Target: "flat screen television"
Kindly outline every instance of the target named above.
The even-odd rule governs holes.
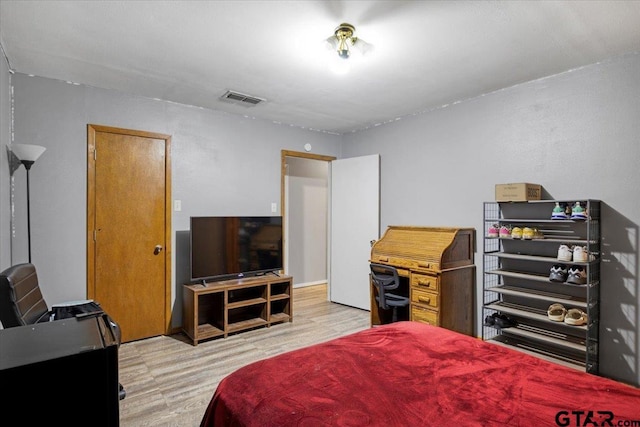
[[[252,217],[226,216],[191,216],[190,221],[190,262],[191,280],[201,282],[208,280],[219,280],[236,277],[252,276],[269,273],[276,273],[283,268],[283,245],[282,216],[256,216]]]

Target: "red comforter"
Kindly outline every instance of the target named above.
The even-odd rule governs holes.
[[[202,419],[201,426],[462,426],[567,426],[640,425],[627,422],[640,420],[640,390],[611,380],[548,362],[513,350],[441,328],[415,322],[400,322],[374,328],[253,363],[238,370],[221,381]]]

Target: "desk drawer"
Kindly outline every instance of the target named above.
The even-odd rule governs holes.
[[[439,326],[438,312],[419,307],[412,304],[411,309],[411,320],[436,326]]]
[[[417,304],[427,306],[436,309],[439,307],[439,294],[430,292],[417,288],[411,288],[411,302]]]
[[[411,276],[411,287],[417,289],[429,290],[436,293],[439,289],[439,277],[425,274],[413,273]]]

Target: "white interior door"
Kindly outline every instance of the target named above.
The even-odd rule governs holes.
[[[331,161],[330,186],[330,262],[329,289],[331,301],[363,309],[370,310],[369,272],[370,241],[379,239],[379,200],[380,190],[379,169],[380,163],[379,154]]]

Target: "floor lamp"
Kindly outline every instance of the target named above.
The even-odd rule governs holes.
[[[30,221],[30,195],[29,172],[30,168],[46,149],[45,147],[27,144],[11,144],[11,151],[19,161],[19,162],[25,166],[26,172],[27,198],[27,221],[28,243],[28,262],[31,263],[31,253],[30,236],[31,232]]]

